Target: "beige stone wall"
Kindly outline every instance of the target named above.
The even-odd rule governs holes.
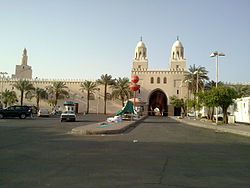
[[[12,75],[12,78],[23,79],[32,79],[32,70],[31,66],[25,65],[16,65],[16,70],[15,75]]]
[[[55,81],[61,81],[65,83],[68,88],[69,89],[67,89],[71,97],[59,100],[58,101],[58,107],[59,105],[62,109],[63,108],[63,104],[66,100],[70,100],[74,102],[79,104],[79,113],[82,113],[86,111],[87,96],[85,91],[84,93],[80,91],[80,86],[83,81],[84,83],[84,80],[52,80],[40,79],[42,80],[31,79],[32,84],[36,87],[44,88],[47,86],[51,85]],[[90,113],[103,113],[104,109],[104,86],[101,85],[97,87],[101,89],[100,90],[99,93],[97,90],[94,94],[95,96],[95,100],[90,100]],[[120,110],[122,107],[121,101],[119,100],[107,100],[107,113],[113,114]],[[3,80],[5,81],[0,80],[0,85],[3,90],[7,89],[16,91],[19,100],[20,102],[20,91],[16,90],[12,85],[18,80],[16,79],[11,79],[9,80]],[[52,109],[52,108],[48,103],[47,101],[41,100],[40,105],[41,108],[45,108]],[[25,99],[24,100],[24,104],[29,105],[36,105],[35,98],[31,100]],[[112,93],[112,89],[108,88],[108,93]]]

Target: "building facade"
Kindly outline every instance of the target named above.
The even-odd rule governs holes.
[[[184,48],[178,37],[172,47],[170,55],[169,64],[169,68],[165,70],[152,70],[148,68],[148,64],[147,49],[145,44],[141,41],[139,41],[136,47],[132,65],[131,75],[134,76],[134,75],[139,76],[139,80],[138,84],[140,85],[140,91],[137,95],[138,101],[138,105],[142,105],[145,111],[149,114],[155,114],[155,111],[163,115],[164,113],[170,115],[180,115],[182,109],[176,108],[170,105],[170,97],[175,95],[181,98],[187,98],[188,92],[187,86],[184,81],[186,72],[186,60],[184,54]]]
[[[169,68],[165,70],[152,70],[148,68],[147,46],[140,40],[135,48],[135,52],[133,60],[131,75],[137,75],[140,79],[138,83],[141,87],[139,92],[137,92],[137,106],[143,106],[145,114],[153,114],[154,110],[158,109],[160,114],[166,113],[169,115],[180,115],[180,109],[173,108],[170,104],[170,97],[174,95],[178,96],[180,98],[185,98],[187,95],[187,88],[183,81],[185,77],[186,65],[186,60],[184,56],[184,48],[181,42],[177,39],[172,47],[169,62]],[[68,88],[69,96],[66,98],[58,101],[58,106],[62,108],[65,100],[70,100],[77,104],[79,113],[82,113],[86,111],[87,101],[87,94],[80,90],[81,84],[86,80],[82,79],[77,79],[73,80],[69,79],[32,79],[32,71],[31,66],[28,65],[28,59],[27,50],[24,48],[20,65],[16,65],[16,71],[12,78],[2,78],[0,79],[2,91],[6,89],[13,90],[17,93],[18,99],[20,96],[20,91],[16,90],[13,85],[18,79],[27,79],[36,87],[45,88],[57,81],[64,82]],[[103,113],[104,105],[104,86],[100,85],[96,91],[91,94],[90,106],[89,113]],[[117,100],[113,100],[110,98],[112,90],[109,86],[107,93],[107,113],[115,113],[122,108],[121,101]],[[40,105],[41,108],[45,108],[52,109],[53,107],[45,100],[41,100]],[[35,98],[31,99],[24,99],[24,104],[31,105],[35,105]]]

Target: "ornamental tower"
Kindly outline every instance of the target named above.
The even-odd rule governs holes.
[[[133,65],[132,70],[147,70],[148,68],[147,50],[147,49],[145,45],[142,41],[142,36],[141,39],[138,43],[135,49],[135,53],[133,61]]]
[[[184,48],[182,44],[179,40],[179,37],[177,37],[177,39],[174,43],[171,50],[170,61],[170,69],[186,70],[186,60],[184,56]]]

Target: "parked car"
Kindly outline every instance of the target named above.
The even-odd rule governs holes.
[[[50,113],[48,109],[42,109],[38,110],[37,116],[40,117],[49,117],[50,115]]]
[[[1,109],[0,112],[0,119],[2,119],[6,117],[19,117],[21,119],[25,119],[27,117],[32,117],[32,108],[29,106],[22,106],[14,105],[16,106],[11,106],[4,109]]]
[[[187,113],[187,116],[190,117],[195,117],[195,112],[191,112]]]
[[[64,111],[63,113],[62,111],[61,118],[61,122],[64,121],[75,121],[76,119],[76,115],[74,111]]]

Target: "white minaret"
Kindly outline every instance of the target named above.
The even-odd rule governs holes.
[[[138,43],[135,49],[135,54],[133,60],[133,70],[147,70],[148,66],[147,51],[147,49],[145,45],[142,41],[142,36],[141,39]]]
[[[170,67],[171,69],[186,70],[186,60],[184,56],[184,48],[182,44],[179,40],[179,38],[177,35],[177,39],[174,43],[171,50],[170,61]]]

